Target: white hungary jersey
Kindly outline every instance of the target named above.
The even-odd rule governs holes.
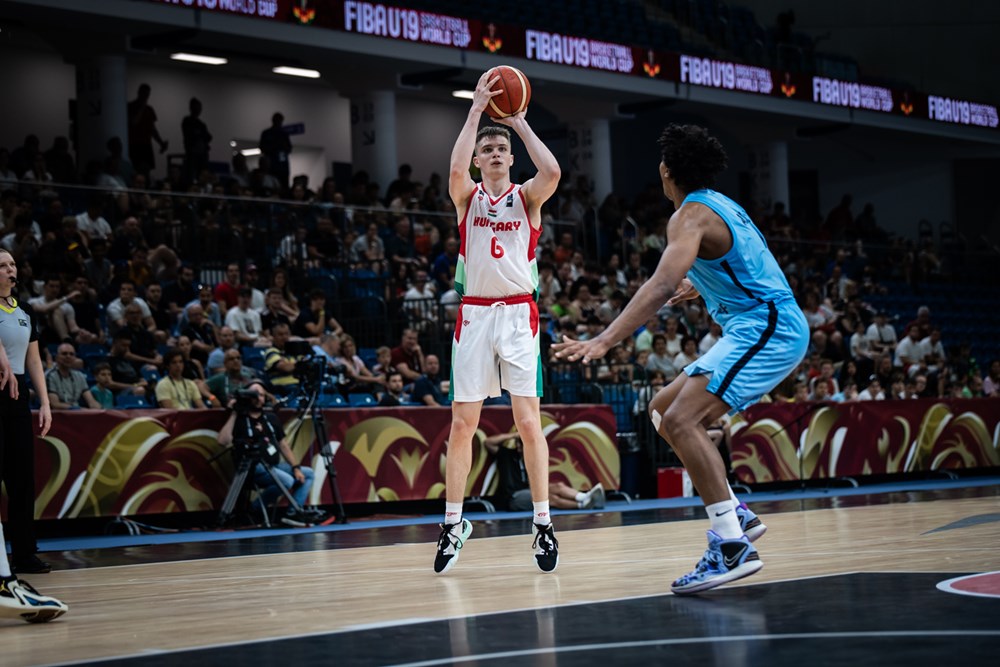
[[[459,226],[460,247],[454,287],[463,296],[494,298],[522,294],[535,294],[538,286],[538,276],[535,252],[541,230],[532,228],[526,203],[519,184],[511,184],[508,190],[496,198],[491,197],[479,183],[470,198],[467,210]]]

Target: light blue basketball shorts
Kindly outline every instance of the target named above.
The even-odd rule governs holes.
[[[707,374],[712,375],[706,390],[722,399],[735,413],[754,403],[775,387],[793,371],[805,356],[810,339],[808,325],[803,313],[794,300],[788,299],[778,303],[767,302],[749,311],[733,316],[724,326],[722,338],[704,355],[683,369],[688,376]]]

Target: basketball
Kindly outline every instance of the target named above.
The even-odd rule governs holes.
[[[490,90],[502,90],[502,94],[492,97],[486,109],[486,113],[492,118],[505,118],[526,110],[531,96],[531,86],[524,73],[513,67],[502,65],[491,69],[488,74],[488,79],[499,78]]]

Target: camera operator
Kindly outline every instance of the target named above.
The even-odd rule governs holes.
[[[313,470],[296,462],[286,439],[282,424],[275,413],[264,411],[266,391],[261,381],[251,381],[244,390],[236,392],[236,397],[231,403],[232,411],[219,433],[218,440],[221,445],[235,444],[246,452],[236,451],[236,455],[247,455],[251,452],[257,452],[260,458],[270,464],[281,483],[291,494],[301,508],[306,501],[313,481]],[[253,472],[255,485],[262,490],[260,500],[266,505],[271,503],[281,495],[281,491],[263,464],[258,461]],[[298,511],[290,506],[281,521],[289,525],[303,526],[317,523],[323,519],[318,513],[311,511]]]

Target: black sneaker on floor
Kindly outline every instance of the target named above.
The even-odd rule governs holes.
[[[434,564],[434,571],[439,574],[443,574],[452,568],[458,560],[460,551],[471,534],[473,529],[472,524],[467,520],[463,518],[459,524],[441,524],[442,529],[439,538]]]
[[[532,545],[536,564],[541,571],[546,573],[553,572],[558,565],[558,542],[554,535],[554,530],[552,524],[544,525],[534,524],[535,538]]]
[[[35,574],[50,573],[52,569],[51,564],[42,560],[37,555],[33,554],[25,558],[14,559],[12,565],[13,571],[20,574]]]

